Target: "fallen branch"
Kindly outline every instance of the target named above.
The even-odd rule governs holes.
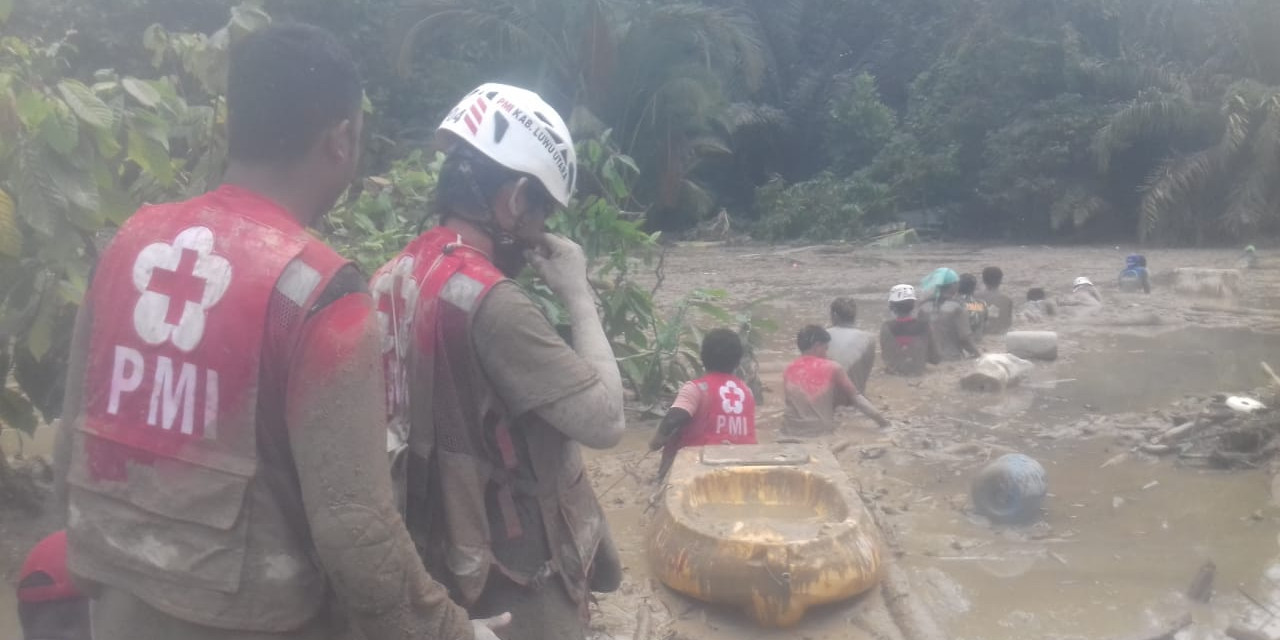
[[[1212,595],[1213,582],[1216,574],[1216,564],[1211,560],[1207,560],[1200,568],[1197,574],[1191,583],[1186,593],[1187,598],[1196,602],[1207,603]]]
[[[1184,612],[1183,614],[1167,623],[1153,632],[1139,635],[1128,636],[1124,640],[1173,640],[1177,633],[1188,627],[1194,622],[1190,612]]]
[[[635,632],[632,636],[633,640],[649,640],[652,633],[652,614],[647,602],[642,602],[637,611]]]
[[[1272,640],[1271,637],[1260,631],[1245,628],[1239,623],[1233,623],[1225,630],[1225,635],[1235,640]]]
[[[1260,362],[1261,366],[1263,369],[1277,386],[1280,386],[1280,378],[1272,368],[1265,362]]]

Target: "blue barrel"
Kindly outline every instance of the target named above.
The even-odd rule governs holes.
[[[979,472],[971,485],[971,497],[975,510],[995,522],[1007,524],[1025,523],[1039,519],[1041,505],[1047,490],[1047,482],[1045,470],[1037,461],[1025,455],[1015,453],[1002,456]]]

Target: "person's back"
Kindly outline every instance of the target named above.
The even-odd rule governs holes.
[[[1149,275],[1145,256],[1137,254],[1126,257],[1126,265],[1118,277],[1118,287],[1122,292],[1133,293],[1140,291],[1150,294],[1151,289]]]
[[[835,408],[840,405],[853,405],[883,427],[889,424],[866,400],[840,365],[826,356],[831,335],[822,327],[811,325],[803,328],[797,335],[797,346],[802,354],[784,370],[783,380],[785,401],[783,432],[790,435],[813,436],[831,433],[835,426]]]
[[[1066,297],[1059,300],[1059,305],[1071,307],[1075,306],[1090,307],[1099,307],[1103,305],[1103,300],[1101,295],[1097,290],[1094,284],[1086,277],[1078,277],[1073,282],[1072,292]]]
[[[701,346],[701,358],[706,374],[683,385],[650,444],[650,450],[664,449],[658,477],[665,477],[678,451],[685,447],[713,444],[756,444],[755,417],[756,403],[748,384],[734,374],[741,360],[743,349],[738,335],[727,329],[714,329],[706,335]]]
[[[378,371],[379,338],[370,299],[358,270],[306,230],[350,184],[358,164],[362,92],[354,63],[332,35],[309,26],[270,27],[234,45],[228,87],[229,165],[222,188],[185,202],[143,208],[124,224],[101,255],[75,327],[63,416],[55,452],[59,498],[68,508],[69,568],[81,583],[94,586],[93,626],[95,637],[139,639],[324,639],[345,637],[352,622],[368,637],[401,639],[472,634],[466,615],[424,571],[392,501],[379,411],[384,390]]]
[[[802,355],[789,364],[783,374],[785,402],[783,432],[792,435],[810,436],[830,433],[834,428],[835,408],[842,400],[841,391],[832,383],[833,373],[841,368],[839,364],[827,358],[810,355]]]
[[[839,298],[831,304],[831,316],[832,326],[827,329],[831,339],[828,349],[828,357],[841,365],[846,371],[858,389],[865,394],[869,377],[874,367],[876,356],[876,336],[870,332],[855,328],[857,309],[855,301],[849,298]]]
[[[1045,291],[1041,288],[1032,288],[1027,291],[1027,300],[1019,311],[1019,318],[1023,323],[1032,324],[1040,324],[1055,316],[1057,311],[1055,303],[1051,300],[1047,299]]]
[[[950,298],[945,298],[927,303],[927,317],[932,339],[942,360],[960,360],[975,354],[966,346],[972,342],[973,335],[968,309],[960,301]]]
[[[939,356],[932,340],[928,321],[914,315],[916,300],[914,288],[909,285],[897,285],[890,291],[890,309],[893,317],[882,324],[879,339],[886,371],[891,374],[906,376],[918,376],[925,373],[927,364],[939,362]]]
[[[990,335],[1000,335],[1008,332],[1012,325],[1013,319],[1013,302],[1011,298],[1000,291],[1004,275],[1000,267],[985,267],[982,273],[982,278],[985,289],[974,294],[975,298],[985,303],[988,311],[988,315],[985,332]]]

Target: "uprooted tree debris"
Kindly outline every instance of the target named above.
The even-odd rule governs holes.
[[[1227,405],[1228,394],[1216,394],[1207,398],[1199,397],[1188,398],[1179,402],[1168,412],[1169,424],[1151,429],[1144,440],[1135,445],[1137,450],[1152,455],[1176,455],[1182,463],[1222,469],[1241,468],[1259,468],[1280,455],[1280,411],[1274,409],[1280,400],[1280,394],[1272,390],[1262,389],[1253,397],[1264,397],[1268,408],[1248,413],[1237,411]]]

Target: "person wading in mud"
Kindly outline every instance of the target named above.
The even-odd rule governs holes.
[[[68,509],[69,568],[92,599],[92,635],[104,640],[212,640],[494,638],[486,623],[473,624],[423,568],[393,502],[383,427],[379,337],[371,298],[357,269],[309,233],[306,227],[326,212],[355,177],[360,148],[362,90],[355,63],[334,36],[312,26],[270,26],[233,44],[228,84],[229,165],[221,188],[185,202],[144,207],[123,225],[101,256],[74,329],[64,415],[55,450],[58,494]]]
[[[1004,275],[1002,270],[995,266],[988,266],[982,270],[982,279],[985,289],[974,294],[975,298],[986,303],[989,312],[988,319],[985,329],[988,335],[1002,335],[1008,332],[1012,327],[1014,306],[1012,299],[1000,291]]]
[[[477,617],[510,611],[516,623],[499,633],[505,638],[574,640],[584,638],[589,591],[612,591],[620,584],[620,567],[604,517],[583,467],[578,444],[601,449],[617,445],[625,428],[621,375],[597,314],[581,247],[544,231],[547,217],[570,202],[577,171],[573,142],[562,118],[535,93],[507,85],[485,84],[463,98],[438,128],[446,151],[433,202],[441,224],[421,235],[374,276],[372,286],[388,337],[384,347],[391,440],[405,449],[406,518],[428,566]],[[571,322],[573,348],[565,343],[527,293],[514,279],[526,267],[526,259],[565,306]]]
[[[1074,279],[1071,294],[1065,298],[1059,300],[1059,306],[1074,306],[1099,307],[1103,305],[1103,300],[1101,294],[1097,291],[1096,287],[1089,278],[1082,276]]]
[[[940,363],[940,357],[931,336],[928,323],[914,314],[917,298],[915,288],[907,284],[899,284],[892,288],[889,295],[889,306],[893,317],[882,324],[880,335],[880,343],[886,370],[890,374],[906,376],[919,376],[925,373],[926,365]]]
[[[712,330],[704,338],[699,352],[706,375],[683,385],[649,445],[651,451],[664,450],[657,477],[660,482],[669,471],[677,452],[684,447],[718,444],[756,444],[755,421],[755,400],[748,384],[735,375],[743,355],[743,347],[739,336],[731,330],[721,328]]]
[[[856,303],[852,298],[843,297],[832,301],[830,312],[832,326],[828,329],[831,339],[827,355],[844,367],[857,389],[866,394],[867,383],[876,359],[876,337],[873,333],[856,328],[857,308]]]
[[[977,277],[969,272],[960,276],[957,287],[957,301],[963,304],[968,315],[971,333],[975,342],[981,339],[987,332],[987,326],[990,314],[986,303],[975,297],[977,286]]]
[[[959,278],[953,269],[941,268],[931,274],[921,286],[926,292],[927,301],[921,309],[921,317],[928,320],[933,340],[943,360],[959,360],[969,357],[981,356],[981,351],[977,345],[968,309],[956,298]]]
[[[827,357],[831,336],[823,327],[809,324],[797,334],[797,346],[802,354],[784,370],[784,384],[785,406],[783,432],[789,435],[808,436],[824,435],[835,431],[835,407],[842,405],[853,405],[884,429],[891,424],[870,403],[855,386],[841,365]]]

